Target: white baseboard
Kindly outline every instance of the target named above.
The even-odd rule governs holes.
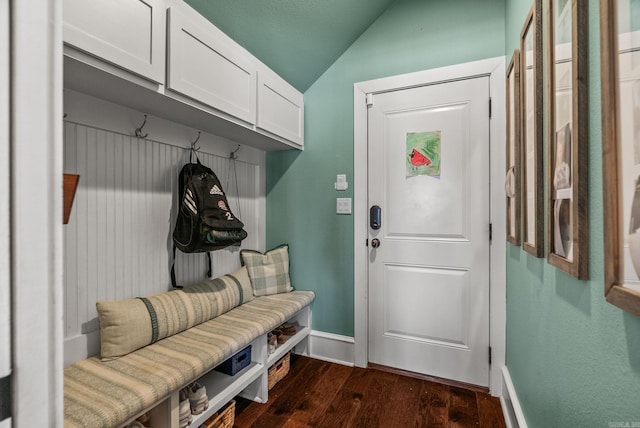
[[[349,366],[354,366],[355,345],[354,338],[335,334],[312,330],[309,337],[309,356],[317,359]]]
[[[507,428],[527,428],[526,420],[518,399],[515,388],[513,384],[507,367],[505,365],[502,369],[503,381],[502,395],[500,398],[502,408]]]
[[[91,356],[99,354],[100,350],[100,338],[99,331],[92,331],[92,332],[71,337],[64,340],[64,366],[66,366],[87,358]]]

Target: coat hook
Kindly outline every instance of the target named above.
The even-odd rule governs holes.
[[[232,159],[234,160],[238,158],[236,154],[240,150],[241,146],[242,145],[238,145],[237,149],[231,152],[230,155],[230,159]]]
[[[145,113],[143,122],[139,127],[135,129],[135,136],[139,138],[146,138],[148,135],[148,133],[142,134],[142,130],[146,123],[147,119],[147,115]]]
[[[198,130],[198,135],[196,139],[196,140],[191,143],[191,150],[195,151],[199,151],[200,149],[200,147],[197,147],[195,146],[196,144],[199,140],[201,136],[201,132],[199,131]]]

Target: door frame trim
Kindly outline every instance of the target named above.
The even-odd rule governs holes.
[[[16,427],[63,426],[64,413],[63,398],[63,332],[64,328],[63,265],[63,75],[62,1],[38,0],[30,2],[10,1],[10,24],[11,53],[10,68],[10,183],[11,201],[10,214],[11,302],[12,360],[11,389],[12,413],[10,425]]]
[[[502,386],[502,368],[505,364],[506,342],[506,232],[505,201],[503,185],[506,167],[505,144],[506,109],[505,104],[505,56],[478,61],[355,83],[354,88],[354,197],[353,205],[354,223],[354,320],[355,366],[366,367],[368,363],[368,252],[365,243],[368,236],[367,219],[367,95],[470,78],[487,76],[490,80],[490,96],[492,100],[492,116],[490,122],[490,219],[493,226],[493,238],[490,248],[490,309],[489,331],[492,354],[489,384],[491,395],[501,396]]]

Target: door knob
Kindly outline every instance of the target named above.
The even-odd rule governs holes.
[[[378,238],[374,238],[373,240],[372,238],[371,244],[373,248],[378,248],[380,246],[380,242]]]

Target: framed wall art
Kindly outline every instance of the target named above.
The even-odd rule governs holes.
[[[506,207],[507,241],[516,246],[521,246],[521,191],[520,187],[521,173],[521,160],[520,107],[520,50],[515,50],[506,71],[506,109],[507,113],[506,130],[507,139],[506,150],[507,169],[505,181]]]
[[[548,253],[547,257],[550,264],[580,279],[588,278],[588,129],[587,46],[587,3],[568,0],[547,0],[548,34],[548,127],[549,131],[548,164]]]
[[[524,250],[537,257],[543,257],[544,249],[543,193],[542,148],[542,134],[543,118],[542,113],[543,93],[542,70],[542,41],[541,0],[535,0],[521,32],[520,60],[521,64],[521,100],[522,176],[522,215],[523,219],[522,238],[522,245]]]
[[[603,176],[605,279],[605,294],[607,301],[631,313],[640,316],[640,31],[640,3],[636,0],[600,0],[601,26],[601,53]]]

